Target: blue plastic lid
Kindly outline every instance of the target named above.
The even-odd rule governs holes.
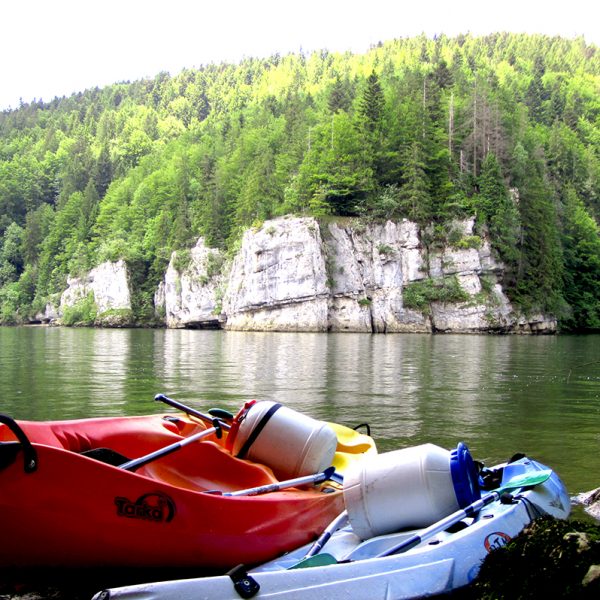
[[[464,508],[476,501],[480,499],[481,495],[478,472],[472,457],[467,446],[461,441],[455,450],[451,450],[450,463],[450,469],[456,497],[460,508]]]

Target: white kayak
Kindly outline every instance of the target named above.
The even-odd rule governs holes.
[[[489,552],[505,544],[519,533],[538,516],[548,514],[558,518],[567,518],[570,512],[570,498],[564,485],[556,473],[532,459],[523,458],[485,470],[488,482],[478,494],[478,499],[425,527],[375,536],[363,541],[341,514],[338,523],[346,521],[346,525],[323,536],[326,545],[321,551],[307,558],[315,549],[315,544],[305,546],[246,572],[242,567],[228,575],[142,584],[104,590],[95,595],[93,600],[182,600],[258,598],[296,599],[351,598],[396,600],[417,598],[449,592],[472,582],[477,576],[481,563]]]

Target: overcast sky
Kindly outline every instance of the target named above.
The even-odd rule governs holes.
[[[557,34],[570,38],[583,34],[587,42],[600,46],[600,2],[593,0],[247,0],[32,0],[5,2],[0,9],[0,52],[2,68],[0,79],[0,110],[18,106],[21,97],[27,103],[35,98],[46,100],[114,82],[152,77],[162,70],[175,74],[185,67],[191,68],[212,62],[237,61],[242,58],[325,48],[334,51],[365,51],[372,44],[394,38],[425,34],[489,33],[499,31]]]

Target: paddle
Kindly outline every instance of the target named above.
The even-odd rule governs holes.
[[[316,474],[305,476],[265,485],[232,492],[222,492],[214,490],[206,491],[205,493],[228,497],[249,496],[259,495],[273,492],[292,487],[309,484],[318,484],[331,478],[336,468],[332,466],[324,471]]]
[[[330,523],[319,537],[313,544],[307,553],[305,554],[304,559],[312,557],[318,554],[331,537],[333,533],[348,523],[348,512],[345,510]]]
[[[404,552],[418,545],[424,541],[445,530],[465,518],[473,516],[479,512],[483,507],[497,500],[507,491],[527,487],[532,487],[546,481],[553,474],[549,468],[532,474],[527,473],[511,478],[498,489],[487,494],[470,505],[453,513],[394,546],[374,556],[376,558]],[[309,557],[308,553],[303,559],[288,569],[304,568],[334,564],[338,562],[336,558],[329,554],[314,554]],[[333,521],[328,528],[333,526]]]
[[[176,451],[187,445],[214,434],[218,438],[222,438],[222,423],[217,419],[212,420],[213,427],[193,435],[136,459],[131,460],[119,465],[119,468],[124,470],[133,471],[147,464],[152,461]]]
[[[157,394],[154,399],[169,405],[180,410],[205,422],[213,425],[214,417],[202,413],[162,394]],[[218,414],[221,428],[226,431],[230,430],[231,426],[222,419],[223,414],[229,414],[223,411],[219,416]]]

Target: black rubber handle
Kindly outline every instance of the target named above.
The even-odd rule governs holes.
[[[22,429],[14,419],[8,415],[0,414],[0,422],[6,425],[15,435],[20,443],[21,443],[24,454],[24,469],[25,473],[31,473],[37,470],[38,464],[38,458],[36,449],[33,446]]]

